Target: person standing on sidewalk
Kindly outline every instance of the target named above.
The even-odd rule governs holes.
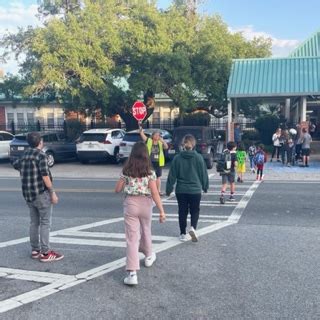
[[[116,185],[115,190],[117,193],[124,191],[125,195],[124,206],[124,210],[125,230],[127,246],[126,253],[126,269],[128,273],[124,280],[124,284],[129,285],[138,285],[137,271],[140,269],[139,250],[146,256],[144,262],[146,267],[151,267],[156,260],[156,255],[152,250],[151,226],[153,202],[154,201],[160,211],[160,223],[164,222],[166,218],[156,183],[156,175],[151,169],[151,164],[146,145],[142,142],[137,142],[133,147],[128,160],[123,168],[122,174]]]
[[[308,132],[306,128],[303,128],[302,131],[302,147],[303,165],[305,167],[309,167],[310,150],[312,139],[311,135]]]
[[[175,191],[178,204],[178,208],[180,232],[180,241],[187,241],[186,231],[188,214],[190,209],[191,221],[191,226],[189,230],[189,234],[193,242],[197,242],[198,240],[196,233],[200,210],[201,191],[206,193],[209,187],[209,180],[206,166],[202,156],[194,150],[196,143],[194,136],[187,134],[182,141],[183,151],[176,156],[174,158],[172,162],[167,180],[166,189],[166,194],[169,196],[172,192],[176,183]]]
[[[277,161],[280,162],[280,152],[281,146],[280,142],[281,132],[281,128],[278,128],[274,134],[273,133],[272,139],[273,145],[273,149],[271,157],[270,162],[272,162],[274,156],[276,155]]]
[[[58,253],[50,249],[49,238],[51,225],[52,205],[58,203],[58,198],[53,188],[52,181],[52,176],[48,166],[46,154],[42,151],[43,145],[42,138],[38,132],[32,132],[27,135],[27,141],[30,147],[25,152],[22,157],[13,163],[13,167],[20,172],[23,196],[29,208],[31,221],[30,226],[30,242],[32,250],[31,258],[38,259],[42,262],[48,262],[57,261],[63,259],[64,255]]]
[[[168,149],[168,145],[167,144],[162,138],[160,134],[161,133],[157,131],[153,132],[151,138],[147,137],[144,132],[142,127],[140,123],[139,129],[140,135],[143,141],[146,142],[148,153],[150,157],[152,165],[157,177],[157,187],[160,195],[162,196],[163,194],[161,191],[161,184],[162,168],[163,168],[165,164],[165,160],[164,151]]]

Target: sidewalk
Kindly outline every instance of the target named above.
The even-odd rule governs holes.
[[[122,167],[121,165],[108,164],[103,163],[84,165],[78,162],[71,162],[67,163],[57,163],[51,170],[54,178],[87,179],[117,179],[121,173]],[[274,161],[266,163],[264,171],[265,176],[265,180],[289,181],[292,180],[320,181],[320,154],[311,156],[310,167],[306,168],[300,167],[298,165],[291,167],[283,166],[282,163]],[[9,162],[0,162],[0,178],[19,178],[19,173],[13,169]],[[247,170],[243,180],[255,180],[255,174],[250,173],[250,167],[248,162],[246,166]],[[163,169],[163,179],[167,179],[170,164]],[[208,174],[213,174],[216,178],[220,175],[215,171],[215,164],[212,170],[208,170]]]

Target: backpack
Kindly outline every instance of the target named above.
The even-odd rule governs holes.
[[[217,162],[216,167],[216,171],[220,173],[230,173],[231,169],[231,154],[229,150],[225,150],[221,155],[219,160]]]
[[[257,165],[263,165],[265,161],[265,157],[263,152],[260,152],[256,153],[256,154],[254,158],[254,163]]]

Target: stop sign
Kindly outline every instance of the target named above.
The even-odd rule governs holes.
[[[132,107],[132,114],[134,118],[138,121],[141,121],[146,117],[147,113],[147,109],[145,105],[140,101],[136,101]]]

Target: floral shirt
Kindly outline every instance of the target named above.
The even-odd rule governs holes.
[[[148,185],[150,180],[157,180],[156,175],[154,171],[151,172],[153,173],[149,176],[139,178],[135,178],[123,175],[120,176],[120,178],[125,180],[125,182],[124,193],[128,195],[144,195],[148,196],[151,195],[151,190],[150,190]]]

